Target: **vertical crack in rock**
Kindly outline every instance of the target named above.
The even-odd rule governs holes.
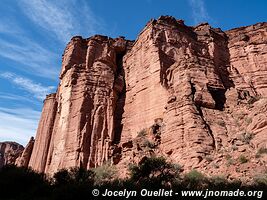
[[[114,120],[114,135],[112,143],[114,144],[118,144],[120,142],[121,138],[121,134],[123,127],[122,121],[122,117],[124,112],[124,108],[126,95],[125,78],[125,72],[123,66],[123,56],[125,55],[126,51],[126,49],[122,49],[122,50],[117,52],[116,55],[117,73],[116,73],[114,85],[115,95],[114,102],[115,100]]]
[[[171,86],[172,74],[172,70],[174,69],[170,69],[170,65],[171,67],[175,62],[174,60],[160,49],[160,47],[158,47],[159,51],[159,57],[161,61],[160,64],[161,65],[160,72],[160,81],[163,87],[165,87],[167,89]]]
[[[207,129],[209,134],[212,139],[212,146],[215,150],[216,152],[216,150],[215,147],[216,149],[215,139],[212,129],[211,129],[209,124],[208,123],[205,119],[204,114],[203,116],[203,112],[200,105],[195,104],[196,110],[197,108],[198,113],[202,120],[204,124],[206,129]],[[195,84],[190,81],[191,88],[192,94],[191,92],[192,98],[193,102],[194,100],[194,98],[196,90],[194,85]]]
[[[80,152],[81,152],[81,154],[79,153],[79,157],[77,159],[80,161],[79,166],[84,167],[82,168],[87,168],[88,158],[89,160],[90,148],[88,144],[92,143],[91,142],[91,139],[90,134],[92,131],[92,126],[90,126],[92,120],[90,111],[93,109],[93,106],[91,102],[93,101],[92,96],[90,95],[88,90],[86,90],[84,94],[84,97],[81,112],[82,110],[83,116],[82,114],[80,123],[81,137],[81,144],[78,145],[78,152]]]
[[[209,90],[215,102],[215,108],[219,110],[223,110],[225,106],[226,98],[225,94],[227,90],[233,87],[234,87],[234,85],[233,81],[230,77],[230,73],[229,73],[228,69],[230,65],[230,56],[228,46],[228,39],[225,33],[224,33],[220,30],[218,30],[214,29],[213,31],[214,31],[212,35],[214,39],[213,40],[213,48],[210,48],[210,53],[214,63],[215,67],[216,73],[222,82],[223,88],[209,87],[208,85],[208,90]]]
[[[215,103],[214,108],[219,110],[223,110],[225,105],[226,100],[225,93],[229,88],[234,87],[233,81],[231,80],[230,75],[228,69],[230,65],[230,56],[228,46],[228,39],[225,33],[219,29],[211,28],[209,24],[203,23],[194,28],[194,30],[197,34],[197,41],[201,42],[202,48],[202,56],[206,57],[206,65],[208,65],[210,69],[205,73],[208,78],[207,89],[211,95]],[[215,74],[211,76],[210,72]]]
[[[220,172],[226,172],[221,166],[225,166],[224,159],[219,158],[217,153],[224,149],[231,152],[237,157],[240,152],[248,151],[250,155],[254,154],[252,147],[263,147],[267,140],[266,133],[266,103],[262,97],[267,97],[266,40],[266,29],[267,23],[261,23],[224,32],[205,23],[200,24],[194,27],[186,26],[183,21],[169,16],[162,16],[155,20],[150,20],[134,42],[126,40],[122,37],[114,39],[105,36],[97,35],[84,39],[79,36],[73,37],[65,49],[62,61],[62,69],[60,75],[60,83],[56,94],[49,96],[45,101],[37,132],[36,139],[31,154],[28,147],[24,154],[17,159],[17,164],[27,165],[38,171],[52,174],[62,168],[75,167],[92,168],[101,165],[110,158],[119,168],[124,169],[128,163],[140,161],[145,154],[142,149],[133,144],[141,130],[149,130],[155,119],[161,119],[164,126],[161,131],[160,140],[156,148],[149,150],[150,155],[158,154],[167,156],[170,160],[180,163],[186,169],[198,167],[209,172],[212,168],[205,158],[208,154],[214,156],[214,163],[219,164]],[[250,144],[244,144],[236,137],[244,131],[251,133],[253,137]],[[232,151],[232,145],[236,145],[237,151]],[[154,137],[152,132],[149,136]]]
[[[208,131],[208,132],[212,139],[212,146],[216,151],[215,146],[216,148],[215,144],[215,140],[213,132],[211,128],[210,127],[210,126],[205,119],[205,118],[202,111],[201,107],[198,105],[196,105],[197,110],[201,118],[204,123],[205,127]]]

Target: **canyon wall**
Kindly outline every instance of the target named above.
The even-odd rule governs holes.
[[[74,166],[89,168],[98,166],[109,159],[108,156],[109,147],[114,139],[114,122],[119,118],[115,114],[115,110],[119,110],[119,100],[124,88],[124,76],[121,64],[122,55],[126,52],[131,43],[122,38],[113,39],[103,36],[96,35],[88,39],[84,39],[75,36],[67,46],[63,55],[62,68],[60,75],[60,83],[56,94],[48,95],[44,102],[44,105],[36,136],[36,140],[31,155],[28,166],[40,172],[53,173],[59,169]]]
[[[209,24],[204,23],[194,27],[186,26],[183,21],[167,16],[162,16],[158,19],[149,21],[135,41],[129,41],[121,37],[114,39],[98,35],[85,39],[78,36],[72,38],[64,51],[60,81],[56,94],[48,95],[45,101],[36,137],[30,158],[26,163],[35,170],[51,174],[62,168],[77,166],[87,168],[94,168],[109,160],[113,163],[123,168],[132,163],[140,161],[145,156],[154,154],[166,156],[170,161],[181,164],[186,171],[195,168],[210,174],[227,173],[226,167],[229,155],[236,161],[240,155],[245,154],[251,162],[241,166],[239,162],[229,167],[235,172],[228,175],[233,177],[248,171],[256,166],[259,171],[266,170],[266,155],[257,158],[256,154],[260,148],[267,148],[267,124],[266,117],[267,103],[266,99],[267,91],[267,55],[267,23],[260,23],[253,25],[234,29],[224,32],[218,28],[212,28]],[[152,144],[148,149],[146,145],[140,145],[145,139]]]

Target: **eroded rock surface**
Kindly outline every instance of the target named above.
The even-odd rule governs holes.
[[[28,167],[29,165],[29,161],[30,161],[33,149],[35,140],[33,139],[35,138],[31,137],[30,141],[29,141],[21,155],[16,161],[15,164],[20,167]],[[37,168],[33,168],[37,171],[39,170]]]
[[[194,27],[186,26],[183,21],[167,16],[162,16],[158,19],[149,21],[135,41],[129,41],[121,37],[114,39],[98,35],[85,39],[78,36],[73,38],[67,46],[63,55],[62,68],[60,75],[60,83],[56,94],[49,95],[45,101],[29,165],[40,172],[53,173],[62,168],[77,166],[88,168],[96,167],[109,160],[122,169],[131,163],[139,162],[144,156],[153,155],[164,155],[171,161],[181,164],[185,171],[195,168],[208,174],[224,174],[229,178],[244,176],[253,177],[252,169],[256,167],[259,173],[266,170],[266,153],[259,155],[259,149],[267,149],[267,101],[266,97],[267,93],[267,23],[260,23],[223,32],[220,28],[212,28],[207,22]],[[246,164],[239,163],[238,158],[244,154],[248,160]],[[234,161],[229,163],[230,158]]]
[[[15,142],[0,142],[0,168],[4,166],[9,164],[10,165],[15,164],[16,161],[22,153],[24,149],[25,148],[21,145]]]
[[[120,121],[123,104],[122,98],[125,94],[124,77],[124,71],[122,67],[122,57],[133,42],[126,40],[122,37],[116,39],[112,39],[105,36],[97,35],[87,39],[83,39],[80,37],[73,37],[65,50],[62,61],[62,70],[60,74],[60,83],[56,94],[48,95],[44,102],[44,106],[38,128],[36,138],[28,166],[40,172],[53,173],[62,168],[78,166],[89,168],[98,166],[109,159],[109,150],[111,143],[119,139],[114,137],[115,127],[115,121]]]

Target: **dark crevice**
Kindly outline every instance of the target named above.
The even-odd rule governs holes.
[[[215,139],[211,128],[210,127],[210,126],[206,121],[203,114],[201,107],[198,105],[196,105],[197,110],[201,118],[204,123],[205,127],[208,131],[209,134],[212,138],[212,143],[213,143],[212,145],[214,149],[215,147]]]
[[[210,127],[210,126],[206,121],[205,119],[200,105],[197,105],[195,104],[197,110],[204,124],[206,129],[207,129],[209,134],[211,137],[213,142],[212,146],[213,146],[214,149],[215,147],[215,139],[211,128]],[[191,90],[192,100],[194,103],[194,96],[196,91],[194,83],[193,84],[190,80]]]
[[[90,97],[86,92],[85,94],[86,96],[82,105],[82,110],[84,110],[84,111],[81,117],[80,124],[80,130],[83,134],[83,136],[81,142],[81,151],[83,154],[83,156],[80,162],[80,167],[87,168],[90,153],[91,149],[91,140],[92,126],[90,122],[91,122],[91,113],[85,111],[92,111],[93,109],[92,101],[93,97]],[[83,133],[83,130],[86,130],[86,133]]]
[[[116,105],[114,115],[114,137],[112,143],[114,144],[118,144],[120,142],[122,130],[123,128],[122,120],[122,116],[124,112],[124,107],[125,103],[126,93],[124,92],[120,94],[116,103]]]
[[[213,60],[215,67],[215,72],[219,77],[223,84],[226,90],[234,86],[233,80],[230,78],[230,74],[228,70],[228,68],[230,65],[230,54],[228,46],[228,40],[227,36],[223,33],[224,34],[220,34],[220,32],[213,31],[211,36],[213,39],[214,47]]]
[[[120,73],[123,69],[123,65],[122,67],[123,63],[123,57],[125,53],[124,52],[122,53],[117,53],[116,56],[116,60],[117,70],[117,74],[121,74]]]
[[[194,103],[194,97],[196,92],[195,85],[195,84],[190,81],[189,84],[190,82],[191,90],[192,100]]]
[[[125,77],[125,72],[123,66],[123,56],[124,56],[126,52],[125,51],[116,54],[116,59],[117,71],[115,75],[115,78],[114,89],[116,93],[115,101],[114,118],[114,136],[112,142],[113,144],[117,144],[120,142],[122,130],[123,129],[122,118],[124,111],[125,100],[126,96]]]
[[[172,65],[176,62],[174,60],[159,48],[159,56],[161,61],[160,64],[161,68],[160,66],[160,82],[163,87],[168,88],[169,86],[168,84],[167,71],[171,65]],[[162,62],[163,61],[165,62]]]
[[[252,80],[249,84],[249,85],[254,93],[255,96],[259,96],[259,95],[254,85],[253,84]]]
[[[224,108],[224,107],[226,100],[225,94],[226,90],[225,89],[221,89],[208,87],[208,89],[212,97],[215,102],[215,109],[220,110],[222,111]]]
[[[209,37],[213,38],[214,48],[215,48],[212,55],[212,59],[214,64],[215,73],[217,74],[220,79],[223,86],[223,88],[219,88],[210,86],[208,84],[208,89],[212,97],[215,102],[215,109],[223,111],[222,110],[224,109],[226,101],[225,92],[229,89],[233,87],[234,87],[234,83],[230,76],[230,73],[228,69],[230,65],[230,55],[228,45],[228,39],[226,35],[219,32],[214,29],[212,29],[212,35]]]

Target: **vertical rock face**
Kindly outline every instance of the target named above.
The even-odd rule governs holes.
[[[267,148],[267,108],[266,104],[267,88],[267,23],[259,23],[251,26],[234,29],[226,32],[229,38],[228,46],[230,55],[230,66],[229,71],[235,87],[228,92],[228,97],[227,99],[229,107],[233,109],[232,115],[240,120],[237,124],[240,126],[239,131],[240,134],[248,133],[252,134],[252,139],[248,150],[254,149]],[[232,138],[236,138],[239,134],[232,134]],[[237,102],[232,100],[237,97]]]
[[[56,112],[57,107],[56,94],[50,94],[52,95],[47,95],[46,99],[45,99],[41,117],[36,135],[35,141],[32,150],[32,156],[31,154],[29,161],[28,159],[29,166],[38,171],[44,172],[46,164],[47,157],[53,129]],[[32,143],[33,146],[33,142],[29,142]]]
[[[131,50],[124,57],[123,65],[125,72],[126,92],[126,96],[123,117],[122,123],[123,125],[121,140],[123,142],[136,137],[137,133],[143,129],[150,126],[156,118],[163,118],[164,111],[164,107],[167,101],[168,96],[168,92],[164,86],[163,82],[162,71],[163,60],[161,58],[158,42],[156,37],[157,33],[155,28],[153,22],[150,22],[138,37]],[[168,60],[164,60],[167,64]]]
[[[4,166],[4,165],[11,164],[15,164],[16,161],[22,153],[24,149],[25,148],[21,145],[15,142],[0,142],[0,168]]]
[[[116,139],[114,135],[114,122],[120,120],[121,116],[118,114],[122,111],[121,97],[124,90],[124,71],[122,68],[122,56],[131,45],[131,41],[127,41],[122,37],[114,39],[97,35],[87,39],[83,39],[75,36],[67,46],[63,55],[62,70],[60,74],[60,83],[56,94],[48,95],[45,101],[31,157],[29,162],[29,166],[38,171],[42,172],[53,173],[62,168],[78,166],[89,168],[99,166],[105,161],[109,159],[108,151],[110,146]]]
[[[266,74],[267,69],[267,65],[266,50],[267,52],[266,39],[267,35],[266,30],[267,26],[266,23],[259,23],[251,26],[239,28],[228,31],[227,32],[229,39],[229,49],[231,65],[230,69],[235,86],[237,88],[241,90],[246,90],[250,93],[247,95],[256,96],[254,95],[266,96],[266,88],[267,78]]]
[[[163,16],[156,20],[151,20],[139,35],[134,43],[121,37],[114,39],[98,35],[85,39],[77,36],[72,39],[65,49],[60,76],[60,83],[56,94],[49,95],[45,101],[43,110],[30,160],[28,165],[41,172],[53,173],[62,168],[77,166],[88,168],[96,167],[110,159],[121,167],[141,159],[143,149],[144,131],[148,133],[148,139],[154,142],[149,152],[166,156],[169,160],[182,164],[185,169],[198,168],[209,173],[225,173],[226,157],[229,152],[236,160],[243,152],[253,161],[244,170],[264,165],[258,164],[265,162],[266,158],[257,162],[253,160],[258,148],[266,148],[267,135],[266,108],[267,82],[266,76],[267,50],[267,23],[261,23],[224,32],[205,23],[192,27],[186,26],[182,20],[178,20],[168,16]],[[212,169],[214,165],[219,166],[216,170]],[[259,167],[260,171],[265,167]]]
[[[165,126],[161,139],[161,149],[172,158],[176,161],[184,162],[190,166],[197,164],[206,156],[215,152],[217,143],[215,134],[206,120],[204,109],[223,111],[226,98],[225,91],[234,85],[230,79],[227,69],[229,65],[229,51],[227,45],[228,39],[226,34],[219,29],[213,29],[207,24],[201,24],[196,27],[186,27],[183,22],[170,17],[161,17],[157,20],[150,21],[139,36],[132,49],[124,58],[124,65],[126,72],[126,92],[127,90],[124,118],[124,128],[122,140],[128,136],[132,138],[136,136],[138,131],[145,127],[151,126],[156,118],[163,118]]]
[[[30,141],[29,141],[20,157],[17,159],[15,164],[20,167],[28,167],[29,165],[29,161],[30,161],[33,149],[35,140],[33,139],[35,138],[31,137]],[[33,168],[37,170],[39,169]]]

